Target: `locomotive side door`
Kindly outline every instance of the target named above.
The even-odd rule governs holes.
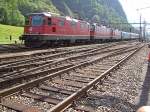
[[[115,30],[111,29],[111,34],[110,39],[112,40],[114,36],[114,31]]]
[[[90,40],[93,41],[94,40],[95,30],[95,25],[92,25],[90,29]]]

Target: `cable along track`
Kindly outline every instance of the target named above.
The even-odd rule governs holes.
[[[122,49],[103,56],[101,57],[93,58],[92,60],[79,63],[78,65],[74,65],[70,67],[66,68],[54,73],[46,75],[37,79],[28,82],[17,86],[0,91],[2,109],[8,109],[18,111],[30,111],[32,110],[45,111],[49,110],[49,112],[58,112],[63,110],[72,105],[74,101],[83,96],[90,89],[96,85],[99,84],[100,80],[104,79],[111,72],[119,66],[126,60],[143,47],[144,46],[141,47],[135,48]],[[47,105],[43,107],[42,106],[42,105]],[[36,104],[36,106],[33,105]]]

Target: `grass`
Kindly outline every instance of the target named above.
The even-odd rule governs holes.
[[[15,43],[16,40],[18,44],[19,42],[20,44],[19,37],[20,36],[23,34],[23,27],[19,27],[7,25],[4,25],[0,24],[0,44],[11,44]],[[10,40],[10,39],[10,34],[12,38],[12,40]]]

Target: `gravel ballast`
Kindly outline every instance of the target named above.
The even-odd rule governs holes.
[[[102,84],[103,85],[97,85],[99,86],[95,89],[90,91],[88,94],[88,96],[90,97],[81,99],[77,104],[84,107],[92,108],[93,111],[102,112],[135,112],[141,103],[140,99],[142,90],[142,86],[145,79],[146,73],[147,73],[148,61],[147,62],[149,50],[147,47],[145,47],[128,60],[124,65],[114,72],[113,72],[109,78],[104,80]]]
[[[145,77],[147,70],[147,65],[148,65],[147,61],[148,53],[149,49],[145,47],[136,54],[130,59],[122,66],[111,74],[111,76],[107,77],[109,78],[104,80],[102,84],[99,84],[96,89],[95,87],[93,90],[90,90],[85,98],[82,98],[76,102],[74,103],[82,107],[90,107],[88,108],[92,110],[89,112],[132,112],[136,110],[138,106],[141,102],[139,103],[141,95],[142,85],[145,79]],[[45,102],[37,102],[29,98],[25,98],[25,99],[20,96],[21,97],[12,98],[18,100],[23,99],[23,103],[37,107],[39,107],[41,110],[46,111],[52,107],[52,106]],[[33,88],[32,90],[31,88],[31,92],[47,96],[53,96],[59,99],[64,99],[65,95],[63,98],[61,94],[57,95],[54,94],[49,92],[44,92],[37,88]],[[84,68],[88,68],[84,71],[80,73],[85,73],[85,75],[87,75],[86,71],[87,72],[94,75],[100,75],[101,73],[96,72],[88,70],[89,69],[97,69],[98,67],[98,70],[102,67],[100,66],[93,65],[94,68],[86,67]],[[48,85],[58,86],[56,85],[58,84],[52,84],[54,83],[50,81],[46,81]],[[72,112],[76,112],[74,108],[70,108],[66,111]],[[68,73],[76,73],[80,72],[80,70],[78,71],[74,71]],[[116,57],[112,59],[115,60],[119,60],[118,56],[116,59]],[[8,110],[3,107],[0,107],[1,108],[6,111]],[[64,87],[70,90],[73,88]],[[79,81],[76,85],[80,85]],[[104,65],[101,62],[102,66]],[[66,73],[67,76],[69,74],[67,73]],[[62,83],[61,87],[64,84]],[[105,63],[106,65],[109,63]],[[57,79],[55,79],[56,81],[57,83]],[[64,74],[63,77],[65,77]],[[63,83],[63,78],[62,81]]]

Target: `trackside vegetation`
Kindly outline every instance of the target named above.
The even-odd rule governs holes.
[[[12,44],[16,42],[16,43],[20,43],[19,39],[19,35],[20,37],[23,33],[23,27],[19,27],[7,25],[4,25],[0,24],[0,44]]]

